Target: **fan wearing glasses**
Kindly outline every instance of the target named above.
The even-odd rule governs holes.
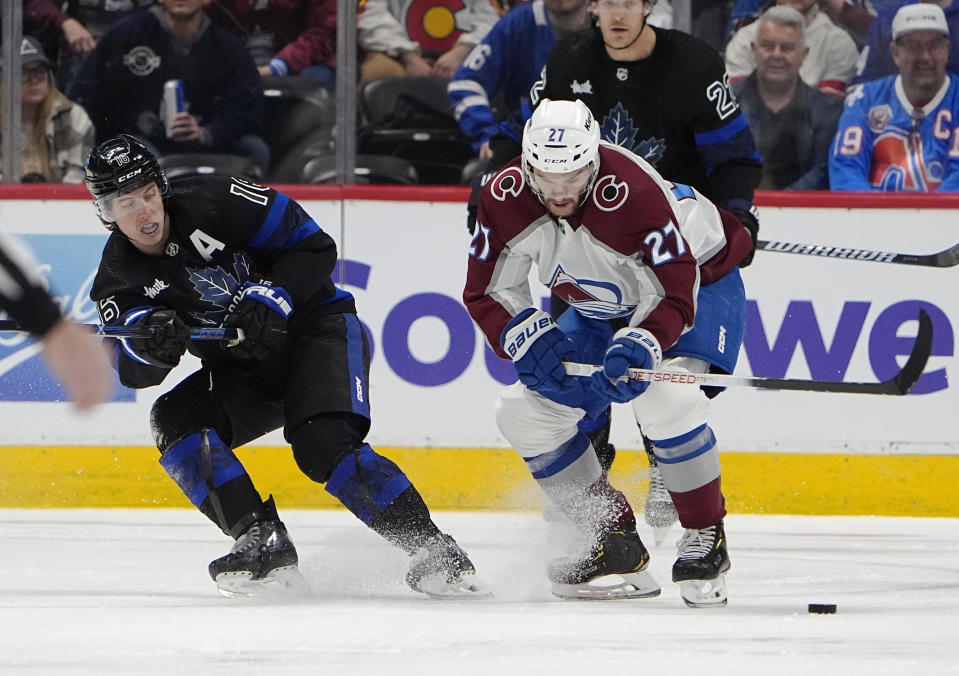
[[[959,76],[947,72],[947,61],[951,44],[948,25],[943,10],[933,3],[919,3],[900,7],[893,20],[890,50],[899,74],[879,78],[850,90],[833,144],[829,168],[831,189],[921,192],[959,191]]]
[[[84,165],[87,154],[94,141],[94,126],[82,107],[66,98],[55,85],[50,63],[38,41],[34,37],[26,36],[22,40],[20,54],[22,72],[21,99],[20,181],[27,182],[81,183],[84,178]]]

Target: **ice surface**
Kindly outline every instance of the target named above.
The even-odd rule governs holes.
[[[543,567],[557,545],[538,514],[438,513],[436,522],[457,538],[497,596],[491,601],[436,601],[415,593],[405,586],[406,559],[343,511],[283,511],[313,594],[307,598],[274,603],[220,598],[206,572],[207,562],[229,550],[230,541],[198,513],[184,510],[0,510],[0,674],[134,675],[439,674],[449,675],[576,674],[581,676],[682,674],[686,676],[768,674],[959,674],[959,519],[843,517],[729,516],[725,522],[733,568],[728,576],[729,606],[719,609],[686,609],[669,577],[678,527],[661,547],[652,547],[652,532],[640,530],[652,553],[651,571],[665,591],[658,599],[605,602],[564,602],[550,596]],[[807,614],[809,602],[838,604],[835,616]]]

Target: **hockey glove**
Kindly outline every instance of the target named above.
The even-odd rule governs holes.
[[[231,354],[244,359],[264,359],[272,349],[284,344],[287,333],[287,320],[293,309],[292,302],[286,291],[265,281],[258,284],[247,283],[241,293],[236,307],[224,320],[223,327],[241,329],[244,334],[244,339],[226,348]]]
[[[121,340],[125,352],[134,359],[149,365],[167,369],[175,367],[186,350],[188,334],[185,324],[176,316],[175,310],[160,307],[156,308],[141,308],[133,311],[125,318],[124,325],[132,327],[149,327],[153,329],[151,336],[139,338],[130,337]]]
[[[649,382],[631,379],[619,382],[618,378],[626,374],[629,367],[648,369],[656,369],[661,361],[661,351],[657,339],[648,331],[633,327],[626,327],[615,333],[605,354],[602,372],[596,372],[590,378],[590,383],[594,390],[614,402],[625,403],[643,394],[649,386]]]
[[[753,248],[739,264],[739,268],[746,268],[752,263],[758,238],[759,228],[758,211],[755,206],[746,200],[737,198],[729,200],[725,206],[726,210],[733,214],[743,225],[749,233],[753,244]]]
[[[582,391],[575,378],[567,375],[562,360],[572,353],[572,344],[547,313],[533,308],[527,308],[515,316],[505,327],[501,339],[502,346],[513,361],[520,381],[528,388],[555,402],[567,405],[576,405],[582,398]]]

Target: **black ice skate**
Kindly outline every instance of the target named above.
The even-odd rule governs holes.
[[[687,529],[678,544],[678,557],[672,568],[672,581],[680,584],[681,596],[688,607],[714,607],[725,606],[727,602],[725,575],[730,568],[730,563],[727,551],[723,520],[714,525],[703,529]]]
[[[209,563],[209,572],[221,594],[228,597],[247,596],[265,592],[297,595],[309,592],[308,587],[297,569],[298,558],[294,545],[287,532],[285,525],[278,519],[270,499],[264,506],[267,518],[259,518],[237,539],[230,553]]]
[[[466,554],[449,535],[439,533],[424,544],[413,554],[409,571],[406,577],[407,584],[414,590],[435,598],[447,599],[454,598],[490,598],[492,594],[476,575],[474,566]]]
[[[633,522],[609,530],[601,537],[577,553],[551,561],[548,570],[553,594],[562,599],[606,600],[655,597],[661,593],[661,588],[647,571],[649,555],[636,530]]]

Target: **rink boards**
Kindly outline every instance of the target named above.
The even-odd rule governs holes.
[[[724,488],[730,512],[959,516],[952,492],[959,465],[959,438],[954,421],[959,395],[948,377],[955,366],[956,268],[929,268],[762,252],[743,274],[749,302],[749,329],[736,373],[756,376],[871,381],[892,376],[910,348],[920,306],[934,318],[934,353],[913,396],[887,397],[730,390],[715,400],[711,418],[723,455]],[[353,294],[373,344],[371,443],[402,465],[435,507],[449,509],[529,509],[539,498],[522,464],[496,430],[491,411],[498,392],[512,378],[511,365],[492,357],[460,302],[470,238],[465,229],[465,193],[462,189],[290,188],[340,247],[339,285]],[[197,366],[190,358],[161,387],[135,392],[126,390],[88,417],[75,416],[43,367],[34,344],[15,334],[0,334],[0,506],[186,506],[186,501],[161,471],[147,430],[150,404],[164,389]],[[763,239],[918,254],[938,252],[956,243],[955,198],[854,198],[832,195],[768,194],[759,196]],[[54,193],[23,187],[0,191],[0,227],[26,236],[63,307],[78,321],[97,321],[86,294],[106,235],[80,191],[61,187]],[[327,507],[333,500],[299,474],[278,432],[239,452],[261,490],[289,507]],[[645,462],[636,432],[625,407],[616,407],[612,439],[622,451],[613,476],[628,492],[643,495]],[[546,300],[542,287],[535,288],[534,303]]]

